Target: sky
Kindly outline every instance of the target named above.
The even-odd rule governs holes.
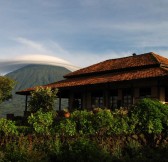
[[[152,51],[168,58],[168,0],[0,0],[0,64],[5,62],[7,60],[21,60],[29,58],[36,60],[40,57],[45,60],[47,56],[51,58],[55,57],[58,61],[62,60],[76,67],[85,67],[104,60],[128,56],[134,53],[140,54]]]

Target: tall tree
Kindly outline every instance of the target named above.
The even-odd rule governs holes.
[[[10,99],[12,96],[12,91],[14,87],[15,83],[15,81],[5,76],[0,76],[0,103],[1,103],[6,100]]]
[[[30,110],[35,112],[41,109],[44,112],[52,111],[53,109],[54,104],[57,97],[56,95],[58,91],[57,89],[53,90],[49,87],[44,87],[46,88],[41,87],[37,87],[34,92],[33,90],[31,93],[31,97],[29,102],[29,106]]]

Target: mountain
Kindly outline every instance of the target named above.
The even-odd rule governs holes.
[[[13,97],[10,101],[6,101],[1,104],[0,105],[0,115],[1,117],[5,117],[7,113],[13,113],[16,115],[23,115],[23,113],[25,105],[25,96],[17,95],[14,93],[17,91],[25,89],[30,87],[42,85],[58,81],[63,79],[63,75],[64,75],[70,72],[71,71],[63,67],[48,65],[28,65],[19,69],[9,73],[6,75],[16,81],[16,85],[13,91]]]
[[[70,72],[70,71],[65,68],[57,66],[45,65],[29,65],[27,66],[26,66],[13,72],[7,74],[6,76],[7,76],[13,79],[17,82],[17,84],[15,88],[16,91],[21,90],[34,86],[42,85],[47,84],[53,82],[55,82],[63,79],[63,75],[64,75]]]

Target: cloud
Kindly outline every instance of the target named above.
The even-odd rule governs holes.
[[[21,37],[16,37],[18,38],[13,39],[22,46],[20,47],[27,50],[24,50],[28,52],[24,52],[24,54],[29,53],[27,54],[33,53],[37,54],[37,53],[41,54],[54,55],[63,56],[66,54],[69,54],[69,52],[63,48],[60,44],[55,41],[50,40],[41,42],[36,41]]]
[[[14,70],[16,70],[21,67],[25,66],[29,64],[35,64],[48,65],[59,66],[64,67],[72,71],[78,70],[80,68],[78,67],[73,65],[69,62],[59,58],[47,55],[35,55],[29,54],[31,55],[26,55],[18,57],[14,59],[10,59],[2,60],[0,62],[0,74],[4,74],[10,72]]]
[[[56,62],[55,63],[65,64],[69,64],[71,63],[67,61],[60,58],[55,57],[47,55],[39,55],[35,54],[37,55],[33,54],[35,55],[29,54],[31,55],[26,55],[18,57],[16,60],[24,61],[39,62],[54,62],[52,63]]]
[[[20,37],[16,37],[18,38],[13,39],[16,43],[16,45],[5,50],[4,51],[7,57],[4,57],[4,54],[0,61],[0,73],[3,74],[16,69],[24,66],[28,64],[43,64],[48,65],[61,66],[66,68],[72,71],[79,69],[80,68],[74,65],[69,61],[68,62],[66,58],[65,60],[67,54],[69,54],[68,52],[57,43],[53,41],[49,41],[45,43],[46,44],[40,42],[36,42],[32,40],[26,38]],[[12,54],[15,57],[11,57]]]
[[[80,67],[84,67],[89,66],[93,64],[100,63],[98,62],[104,61],[109,59],[113,59],[117,58],[124,57],[131,55],[132,55],[133,52],[129,51],[121,52],[109,51],[111,52],[106,52],[99,54],[96,53],[82,52],[79,51],[74,53],[75,57],[76,58],[72,57],[70,61],[76,63],[74,64]]]
[[[21,37],[16,38],[15,40],[24,45],[38,51],[43,52],[47,52],[47,51],[43,45],[34,41]]]
[[[0,31],[1,35],[1,42],[8,46],[6,46],[6,50],[2,50],[3,46],[2,44],[1,53],[9,57],[16,56],[20,57],[23,55],[28,55],[33,58],[33,55],[46,55],[55,56],[72,64],[83,67],[111,58],[122,57],[126,55],[129,55],[137,50],[144,52],[146,47],[151,51],[152,48],[159,48],[163,46],[168,48],[166,43],[168,35],[167,7],[167,2],[163,1],[153,0],[151,4],[149,1],[119,0],[72,0],[71,2],[64,0],[57,2],[53,0],[49,1],[41,0],[37,0],[34,2],[31,0],[31,3],[23,2],[17,4],[13,2],[2,2],[6,5],[2,7],[3,11],[0,16],[2,18]],[[12,46],[7,40],[5,44],[4,42],[5,38],[11,36],[15,37],[16,46]]]

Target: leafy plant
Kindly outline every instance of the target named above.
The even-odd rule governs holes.
[[[112,159],[108,152],[107,152],[102,149],[94,142],[86,138],[80,138],[76,140],[75,140],[64,145],[62,152],[62,156],[60,157],[60,161],[71,161],[88,162],[92,162],[92,161],[96,162],[109,161],[109,162],[113,160]]]
[[[13,121],[2,118],[0,120],[0,134],[3,135],[7,136],[16,135],[18,134],[17,128],[15,124],[15,122],[13,122]]]
[[[141,100],[133,107],[133,108],[131,112],[131,116],[135,119],[136,123],[136,132],[142,132],[151,134],[152,133],[161,133],[163,129],[162,120],[163,122],[164,116],[162,112],[163,104],[159,103],[159,101],[148,99],[150,98],[146,98]]]
[[[31,111],[36,112],[41,109],[44,112],[52,111],[53,109],[54,104],[57,97],[56,95],[58,91],[57,89],[53,90],[49,87],[37,87],[34,92],[33,90],[31,93],[31,97],[29,103],[29,107]]]
[[[55,116],[56,115],[52,112],[47,112],[45,113],[40,110],[38,111],[34,114],[30,114],[32,115],[28,117],[28,123],[32,125],[34,130],[36,130],[34,131],[40,134],[49,134],[50,132],[53,121],[53,119]]]
[[[73,120],[69,119],[65,119],[61,120],[57,125],[56,128],[56,132],[57,132],[62,136],[72,136],[76,134],[76,124]]]
[[[117,109],[112,113],[113,115],[113,126],[111,130],[111,133],[114,134],[125,134],[132,133],[134,131],[134,127],[130,125],[130,117],[129,119],[127,112],[128,114],[127,110],[125,110],[122,108],[118,109]]]
[[[93,122],[92,124],[93,117],[93,113],[85,110],[79,111],[81,110],[77,110],[75,111],[71,114],[71,118],[76,124],[76,128],[78,133],[83,134],[90,134],[94,133]]]
[[[99,111],[98,112],[94,114],[93,118],[93,122],[92,124],[96,133],[103,135],[105,133],[109,133],[111,128],[112,128],[113,124],[113,120],[114,120],[113,116],[110,110],[107,109],[103,109],[105,110],[99,108]]]
[[[14,88],[15,82],[15,81],[9,78],[4,76],[0,76],[0,103],[11,98],[12,96],[12,89]]]

